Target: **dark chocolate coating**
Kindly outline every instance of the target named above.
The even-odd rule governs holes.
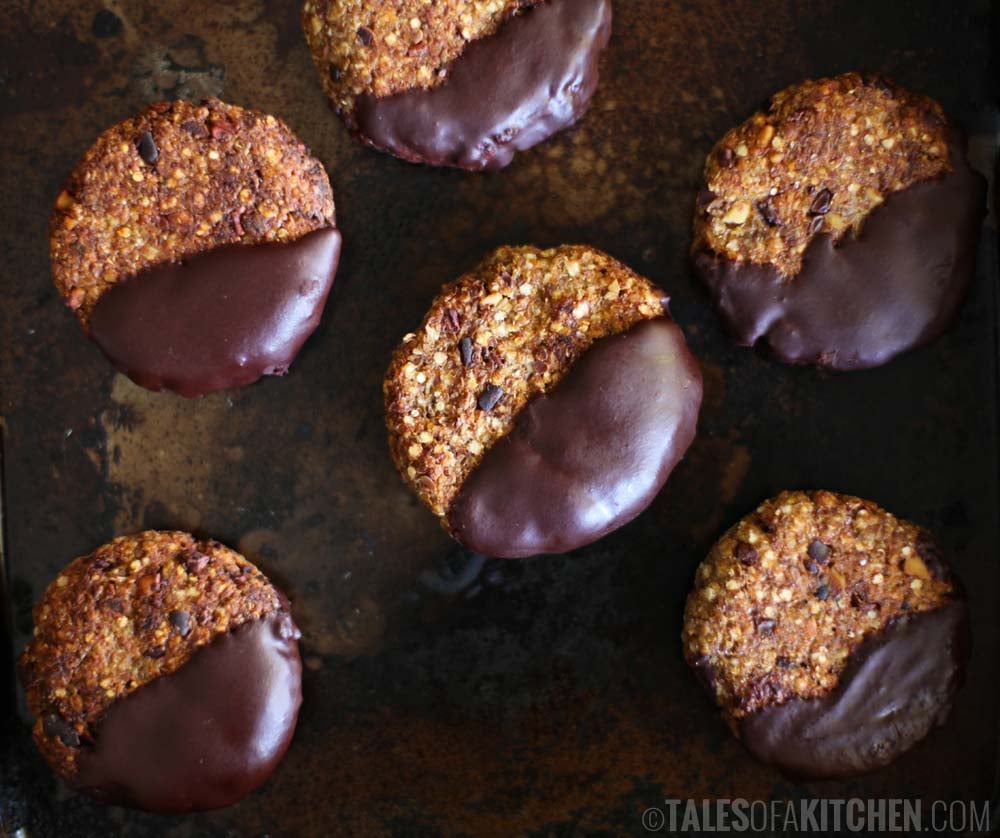
[[[339,262],[341,235],[332,227],[312,232],[291,243],[222,246],[180,262],[156,265],[118,284],[99,298],[91,319],[91,335],[111,362],[139,385],[154,390],[171,390],[188,397],[252,383],[263,375],[283,374],[318,324]]]
[[[650,504],[694,438],[702,393],[701,371],[687,347],[682,331],[668,316],[640,323],[627,332],[597,341],[549,393],[532,399],[517,417],[513,430],[493,446],[464,484],[446,516],[454,536],[469,549],[492,556],[510,558],[565,552],[592,542],[627,523]]]
[[[816,779],[849,777],[883,767],[914,745],[946,719],[961,681],[967,648],[967,617],[964,602],[956,601],[933,611],[901,618],[877,634],[866,638],[853,653],[834,690],[822,699],[795,699],[751,714],[740,721],[739,734],[746,747],[760,761],[774,765],[791,776]]]
[[[358,135],[369,144],[409,161],[474,170],[497,170],[509,164],[517,151],[527,149],[576,122],[585,111],[598,83],[598,58],[611,36],[611,0],[548,0],[506,21],[494,35],[475,41],[450,65],[446,81],[431,90],[415,89],[387,97],[361,96],[352,115]]]
[[[289,613],[282,611],[242,626],[202,647],[177,672],[160,677],[113,704],[98,726],[94,747],[84,747],[78,758],[78,773],[74,786],[102,801],[153,811],[180,812],[221,808],[235,803],[262,784],[281,760],[291,742],[301,701],[301,662],[298,649],[299,632]]]
[[[782,278],[773,267],[727,259],[704,251],[695,255],[695,267],[713,295],[718,312],[738,342],[748,347],[763,339],[778,359],[787,363],[807,363],[842,371],[878,367],[903,352],[932,341],[953,323],[971,281],[981,223],[985,213],[985,180],[970,168],[957,140],[952,140],[951,163],[954,170],[940,179],[919,183],[889,196],[864,222],[857,237],[848,232],[836,246],[829,234],[816,235],[805,251],[801,271],[793,278]]]

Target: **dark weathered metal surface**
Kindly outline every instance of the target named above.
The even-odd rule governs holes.
[[[580,125],[490,177],[413,167],[355,146],[326,106],[297,27],[297,1],[240,0],[224,3],[15,0],[4,5],[0,51],[0,235],[3,301],[0,311],[0,406],[5,422],[9,587],[18,649],[30,633],[30,606],[63,563],[120,533],[148,526],[178,527],[222,538],[255,560],[289,592],[304,633],[305,703],[292,751],[267,786],[233,809],[187,817],[161,817],[103,808],[61,788],[35,754],[22,719],[7,724],[0,804],[6,829],[24,825],[29,835],[641,834],[640,812],[667,797],[869,796],[987,799],[995,776],[1000,665],[997,461],[995,227],[984,238],[977,284],[957,328],[939,341],[880,370],[841,376],[780,366],[728,343],[686,265],[689,223],[702,160],[716,138],[780,87],[804,77],[853,69],[882,70],[938,99],[973,132],[980,168],[992,169],[996,125],[989,57],[991,4],[915,2],[680,2],[617,0],[614,34],[593,108]],[[499,243],[580,242],[600,246],[663,284],[703,366],[708,390],[698,441],[651,509],[612,537],[569,556],[507,563],[463,556],[404,488],[390,463],[382,425],[380,381],[394,343],[416,324],[437,289]],[[50,288],[45,224],[60,181],[101,130],[154,98],[210,95],[280,114],[313,148],[331,172],[345,244],[343,264],[322,325],[286,378],[195,401],[144,392],[112,372]],[[825,487],[860,494],[937,530],[954,552],[972,599],[976,648],[969,677],[949,724],[895,766],[863,780],[799,787],[754,764],[729,733],[680,660],[680,611],[695,567],[721,529],[769,494],[785,487]]]

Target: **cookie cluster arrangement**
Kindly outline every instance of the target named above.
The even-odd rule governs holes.
[[[471,552],[512,560],[576,550],[624,527],[652,504],[695,438],[702,398],[702,372],[669,308],[669,293],[608,254],[583,243],[554,247],[502,246],[440,290],[420,324],[399,342],[382,383],[389,454],[403,480],[454,539]],[[969,165],[962,133],[935,102],[880,77],[848,73],[793,85],[719,140],[708,156],[693,221],[692,266],[737,344],[765,347],[776,361],[848,372],[878,366],[939,336],[955,321],[970,284],[985,203],[985,182]],[[66,179],[49,222],[53,280],[68,308],[114,366],[142,387],[194,397],[286,373],[320,322],[342,253],[332,187],[323,165],[279,118],[214,100],[157,102],[103,133]],[[34,608],[35,631],[18,664],[39,751],[67,784],[102,801],[154,811],[182,812],[229,806],[266,782],[290,746],[302,698],[298,630],[287,598],[248,560],[217,542],[174,531],[148,531],[117,538],[65,567]],[[695,574],[681,636],[684,657],[752,756],[796,778],[850,777],[886,766],[945,721],[959,686],[968,649],[968,618],[961,586],[933,535],[861,498],[824,491],[788,491],[766,501],[722,535]],[[583,117],[598,86],[599,59],[611,36],[611,0],[305,0],[301,22],[323,89],[351,136],[410,163],[493,172]]]

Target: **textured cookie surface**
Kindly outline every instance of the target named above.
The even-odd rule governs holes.
[[[334,223],[334,203],[329,181],[322,166],[279,119],[251,110],[210,100],[198,104],[182,101],[154,103],[142,113],[105,131],[79,162],[59,194],[50,224],[52,268],[56,287],[85,327],[99,298],[118,283],[152,266],[185,258],[224,245],[291,241]]]
[[[383,97],[416,88],[432,88],[444,82],[447,76],[447,65],[460,56],[471,41],[492,35],[513,12],[529,3],[524,0],[448,0],[431,3],[420,0],[306,0],[302,14],[303,28],[327,95],[341,114],[350,117],[358,96],[365,94]]]
[[[586,110],[598,84],[599,55],[610,39],[612,13],[610,0],[546,0],[506,21],[496,34],[473,43],[450,67],[447,80],[432,90],[417,89],[384,98],[366,95],[359,97],[351,120],[355,132],[364,142],[412,162],[455,167],[473,171],[498,170],[508,165],[518,151],[526,150],[575,123]]]
[[[693,261],[729,331],[740,345],[764,344],[782,361],[850,371],[875,367],[938,337],[954,323],[974,273],[978,239],[985,210],[985,180],[968,165],[962,133],[945,119],[938,104],[880,79],[849,73],[836,78],[801,83],[775,96],[770,107],[724,137],[709,157],[696,213]]]
[[[730,722],[790,699],[823,697],[836,686],[852,652],[869,636],[876,635],[901,616],[929,612],[950,602],[956,593],[954,582],[931,536],[916,525],[898,519],[866,500],[825,491],[782,493],[739,522],[719,540],[699,569],[686,607],[683,635],[685,659],[709,679],[715,698]]]
[[[113,705],[159,679],[181,670],[196,652],[243,625],[284,610],[282,598],[260,571],[238,554],[215,542],[198,541],[186,533],[150,531],[116,539],[65,567],[34,609],[35,635],[19,660],[19,672],[26,691],[28,707],[37,719],[33,733],[42,754],[59,774],[72,782],[77,773],[80,749],[94,742],[101,719]]]
[[[594,341],[628,330],[639,322],[663,315],[663,294],[655,286],[606,254],[586,246],[564,246],[544,251],[531,247],[501,247],[465,276],[443,288],[418,330],[404,337],[391,362],[383,387],[391,453],[403,478],[437,516],[444,516],[461,486],[488,450],[512,429],[516,418],[530,399],[553,388]]]
[[[912,185],[944,174],[950,169],[946,121],[939,105],[926,97],[910,93],[882,78],[865,78],[854,72],[833,78],[801,82],[773,96],[770,106],[724,136],[709,155],[705,169],[705,185],[696,214],[694,249],[732,259],[773,266],[786,278],[798,274],[805,250],[816,233],[828,233],[837,240],[849,231],[857,231],[867,216],[889,196]]]
[[[503,169],[517,152],[529,148],[576,122],[586,110],[597,87],[599,56],[611,37],[611,0],[540,0],[536,2],[430,3],[392,2],[308,2],[302,20],[325,91],[354,135],[367,144],[411,162],[477,171]]]

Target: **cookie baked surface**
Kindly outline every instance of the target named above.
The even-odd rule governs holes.
[[[758,756],[796,773],[811,776],[843,776],[882,766],[920,739],[946,716],[960,678],[965,608],[957,585],[930,533],[913,524],[896,518],[869,501],[825,491],[783,492],[734,526],[716,544],[698,570],[685,612],[683,639],[685,658],[708,686],[732,728]],[[911,678],[880,684],[874,663],[894,659],[922,662],[908,669]],[[805,749],[802,725],[808,724],[813,739]]]
[[[315,61],[324,90],[337,110],[350,115],[358,96],[367,94],[384,97],[415,88],[432,88],[444,82],[449,64],[461,55],[470,43],[493,34],[508,17],[521,7],[529,5],[527,0],[451,0],[429,4],[421,0],[306,0],[302,12],[303,30]]]
[[[904,90],[884,78],[848,73],[836,78],[802,82],[774,96],[768,109],[758,113],[721,139],[705,162],[705,185],[696,205],[693,259],[730,331],[743,346],[765,341],[780,360],[848,370],[877,366],[938,336],[952,323],[971,279],[980,224],[985,211],[985,184],[965,160],[965,141],[934,100]]]
[[[55,286],[86,329],[97,300],[117,283],[155,265],[176,261],[223,245],[294,241],[307,233],[335,225],[333,194],[325,170],[298,138],[276,117],[209,99],[199,104],[183,101],[153,103],[142,113],[106,130],[73,169],[57,199],[50,223],[51,261]]]
[[[116,539],[65,567],[34,609],[35,634],[17,664],[29,708],[36,718],[33,735],[44,757],[64,780],[103,800],[156,810],[177,811],[227,805],[261,783],[281,758],[290,740],[301,696],[296,630],[283,597],[253,564],[217,542],[197,540],[187,533],[149,531]],[[219,668],[228,671],[229,688],[204,691],[204,681],[214,679]],[[157,739],[137,737],[139,728],[162,729],[165,723],[171,732]],[[257,676],[253,685],[240,684],[240,668]],[[226,722],[216,711],[225,707]]]
[[[461,485],[491,446],[511,430],[516,416],[532,397],[551,389],[595,340],[627,330],[638,322],[662,315],[663,292],[608,255],[587,246],[563,246],[546,250],[529,247],[501,247],[464,276],[444,287],[416,332],[406,335],[394,354],[383,385],[391,454],[403,478],[436,515],[443,517]]]
[[[383,385],[391,454],[403,478],[455,536],[473,550],[509,557],[564,551],[593,540],[627,521],[648,504],[692,439],[701,395],[701,376],[678,327],[665,313],[666,296],[650,282],[602,252],[586,246],[563,246],[546,250],[529,247],[500,247],[469,273],[443,288],[417,332],[406,335],[393,357]],[[549,519],[531,519],[532,497],[559,482],[563,504],[548,506]],[[650,332],[630,337],[639,324],[649,324]],[[607,456],[593,455],[595,445]]]
[[[412,162],[474,170],[499,169],[509,164],[517,151],[527,149],[576,122],[586,109],[598,83],[598,57],[610,38],[612,12],[610,0],[550,0],[432,5],[406,2],[310,2],[304,7],[303,24],[323,86],[334,107],[356,137],[376,148]]]
[[[705,188],[695,220],[695,248],[750,262],[775,266],[783,276],[793,277],[801,270],[803,253],[815,234],[826,231],[837,240],[850,230],[859,230],[868,214],[891,194],[949,171],[947,123],[939,105],[927,97],[908,92],[881,77],[867,79],[854,72],[833,78],[801,82],[773,96],[769,108],[726,134],[710,153],[705,166]]]

